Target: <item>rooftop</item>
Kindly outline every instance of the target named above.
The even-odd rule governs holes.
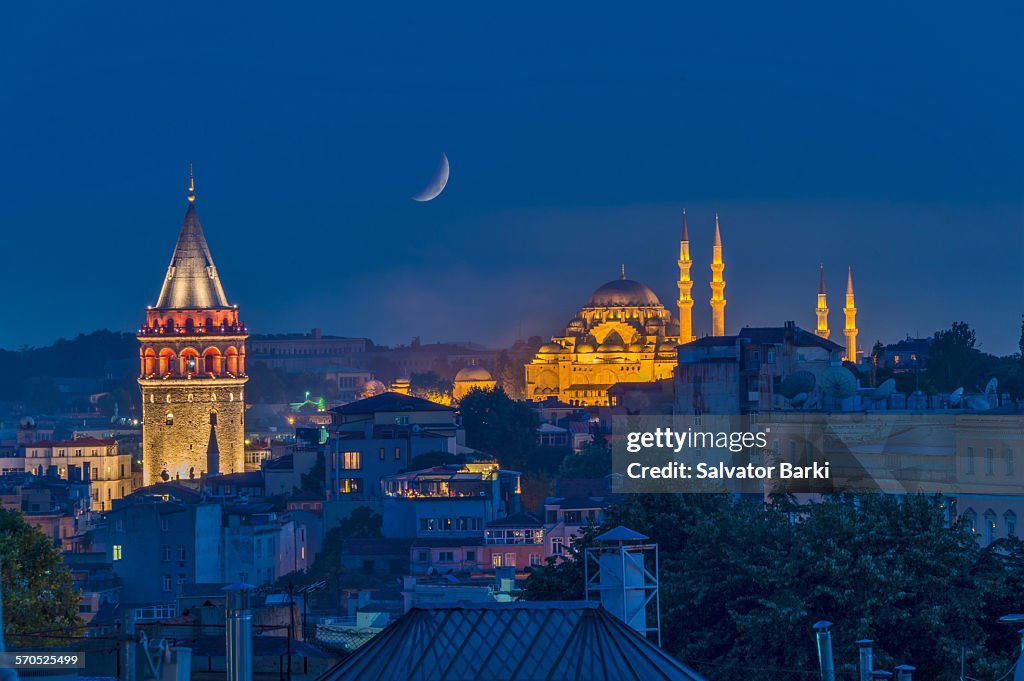
[[[158,299],[155,309],[210,309],[230,307],[218,275],[193,203],[190,201]]]
[[[371,414],[382,412],[437,411],[454,412],[452,408],[438,404],[422,398],[393,392],[385,392],[385,393],[353,402],[330,410],[335,413],[344,415]]]
[[[652,644],[593,602],[564,602],[465,603],[413,609],[321,677],[318,681],[353,681],[401,678],[407,681],[451,681],[471,678],[516,681],[543,679],[551,681],[611,681],[699,681],[702,677]]]

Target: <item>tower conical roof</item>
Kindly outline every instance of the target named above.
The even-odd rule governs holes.
[[[820,267],[819,284],[818,294],[826,294],[825,288],[825,284],[823,264]]]
[[[684,242],[689,242],[687,223],[686,210],[684,207],[683,212],[683,217],[682,222],[681,235],[680,240]]]
[[[848,295],[852,295],[854,292],[853,288],[852,275],[852,266],[848,268],[848,274],[847,291],[846,291]]]
[[[194,204],[190,201],[155,309],[205,309],[230,307],[212,259]]]
[[[715,215],[715,230],[713,246],[716,247],[721,248],[722,244],[720,231],[719,224],[719,218],[717,212]]]

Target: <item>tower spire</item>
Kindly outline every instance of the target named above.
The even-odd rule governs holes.
[[[858,330],[856,326],[856,309],[852,277],[852,267],[848,267],[848,275],[845,306],[844,310],[845,318],[845,326],[844,331],[846,342],[846,349],[844,360],[853,362],[857,362],[857,340]]]
[[[722,245],[718,214],[715,213],[715,229],[713,251],[713,259],[711,264],[712,276],[711,286],[712,292],[710,303],[712,310],[712,336],[725,336],[724,309],[726,305],[724,294],[725,282],[723,276],[725,266],[722,255]]]
[[[626,278],[624,266],[624,263],[622,263],[621,266],[620,278],[621,280],[625,280]]]
[[[823,338],[828,339],[830,335],[828,324],[828,316],[829,310],[827,306],[826,299],[824,272],[823,264],[821,264],[819,274],[819,282],[816,313],[817,321],[816,335]]]
[[[690,343],[695,338],[692,331],[692,309],[693,305],[692,292],[692,282],[690,274],[692,263],[689,250],[689,243],[686,212],[684,207],[680,240],[680,248],[678,264],[679,270],[678,288],[679,292],[678,302],[679,326],[679,343]]]
[[[207,449],[206,471],[208,475],[218,475],[220,472],[220,454],[216,431],[216,413],[210,413],[210,424],[209,439]]]
[[[189,178],[188,195],[188,199],[189,203],[193,203],[195,200],[195,191],[193,170],[193,166],[191,162],[189,164]]]

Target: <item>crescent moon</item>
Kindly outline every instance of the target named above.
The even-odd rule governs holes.
[[[438,168],[432,180],[418,193],[412,196],[412,200],[419,202],[427,202],[432,200],[439,196],[445,188],[449,178],[450,165],[446,155],[442,153]]]

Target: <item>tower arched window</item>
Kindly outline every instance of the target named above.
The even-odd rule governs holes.
[[[184,374],[196,374],[199,368],[198,353],[194,350],[189,348],[181,352],[181,372]]]
[[[203,371],[207,374],[218,375],[222,373],[222,359],[219,349],[212,347],[204,350],[203,363]]]
[[[178,372],[176,357],[174,351],[169,348],[165,348],[160,351],[159,360],[159,371],[160,375],[174,374]]]
[[[174,418],[173,412],[168,411],[165,416],[165,425],[170,426],[174,425],[173,424]]]

